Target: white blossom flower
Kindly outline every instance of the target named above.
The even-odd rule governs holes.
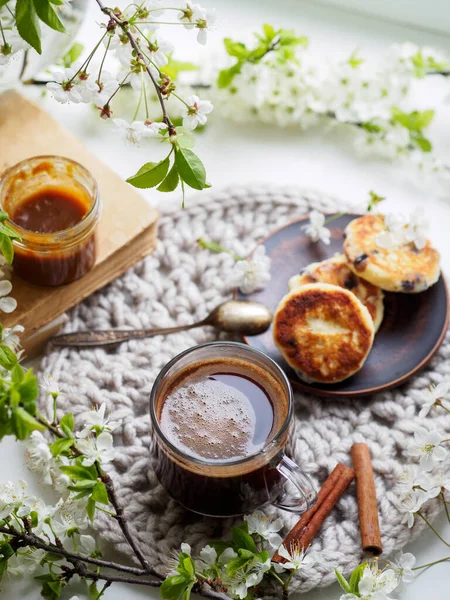
[[[449,390],[449,382],[442,382],[435,386],[431,385],[428,389],[422,391],[421,394],[422,408],[419,413],[419,417],[426,417],[431,409],[436,403],[440,403],[448,394]]]
[[[152,63],[158,67],[162,67],[168,64],[168,59],[167,55],[173,51],[173,47],[172,44],[163,38],[157,33],[153,33],[152,35],[146,38],[146,44],[148,48],[148,56]]]
[[[211,102],[204,100],[200,100],[195,94],[187,98],[186,102],[188,106],[183,105],[182,111],[183,121],[183,126],[187,127],[188,129],[193,130],[199,125],[205,125],[207,121],[207,115],[213,110],[213,106]]]
[[[94,83],[96,87],[92,89],[93,93],[92,99],[95,105],[100,108],[106,105],[113,93],[117,90],[118,86],[117,80],[110,72],[106,71],[102,71],[101,76],[101,80]]]
[[[115,118],[113,121],[117,128],[124,137],[125,140],[131,144],[138,145],[147,135],[147,130],[145,124],[141,121],[135,121],[130,123],[123,119]]]
[[[215,11],[203,9],[199,7],[194,10],[193,20],[195,21],[195,26],[198,30],[197,36],[197,40],[199,44],[204,45],[207,43],[207,34],[211,29],[216,20],[216,16]]]
[[[424,210],[421,208],[417,208],[410,216],[404,232],[405,241],[409,243],[413,242],[417,250],[421,250],[425,247],[427,239],[426,235],[429,227],[429,223],[425,216]]]
[[[52,484],[51,470],[53,463],[53,458],[47,441],[40,431],[32,431],[30,437],[24,442],[26,459],[27,466],[29,470],[34,471],[39,475],[41,481],[46,484]]]
[[[103,464],[109,463],[115,458],[116,452],[113,446],[113,439],[111,433],[104,431],[96,438],[92,437],[77,440],[76,445],[79,450],[84,456],[82,460],[84,466],[91,466],[97,461]]]
[[[56,535],[62,539],[66,536],[73,532],[86,530],[89,524],[84,502],[74,500],[71,498],[65,499],[67,500],[60,499],[55,507],[54,514],[52,521],[52,527]]]
[[[109,416],[106,416],[106,404],[105,402],[96,410],[92,410],[84,413],[84,417],[85,421],[83,430],[77,434],[77,438],[86,438],[93,429],[102,431],[106,429],[108,431],[113,431],[122,424],[122,420],[114,421],[110,420]]]
[[[11,313],[16,309],[17,305],[17,301],[13,298],[8,296],[12,289],[12,285],[10,281],[6,280],[2,280],[4,281],[0,281],[0,311],[7,313]]]
[[[223,566],[227,564],[233,559],[238,557],[238,554],[230,547],[228,548],[227,548],[221,553],[219,557],[218,562],[221,566]]]
[[[288,570],[298,571],[301,567],[311,565],[313,561],[312,557],[306,554],[303,548],[299,547],[298,545],[292,544],[289,550],[282,544],[278,549],[278,554],[287,561],[283,563],[283,567]]]
[[[314,242],[322,241],[325,245],[329,245],[330,243],[331,232],[325,225],[326,216],[318,211],[314,210],[309,214],[309,224],[303,225],[301,229],[305,232],[308,237]]]
[[[435,463],[439,462],[445,459],[447,452],[440,444],[444,438],[437,430],[428,430],[423,427],[419,427],[414,434],[414,442],[408,447],[408,454],[420,458],[420,467],[428,471],[433,467]]]
[[[428,499],[435,498],[442,492],[446,490],[450,491],[450,474],[444,473],[442,470],[435,473],[420,471],[417,480],[417,486],[424,491]]]
[[[186,29],[192,29],[195,25],[195,16],[201,13],[203,10],[200,5],[189,2],[184,2],[181,6],[179,10],[178,19],[184,25]]]
[[[413,526],[415,518],[415,514],[420,510],[422,506],[428,499],[427,495],[423,491],[419,490],[417,491],[412,491],[407,494],[401,498],[401,500],[397,503],[397,507],[400,512],[405,513],[404,518],[402,522],[406,521],[410,529]]]
[[[33,575],[39,566],[41,561],[47,552],[44,550],[28,547],[18,551],[8,559],[8,574],[11,575],[20,577]]]
[[[239,570],[233,577],[229,583],[232,593],[241,599],[245,598],[248,593],[248,589],[257,585],[261,582],[265,574],[271,567],[271,562],[269,557],[266,561],[262,561],[259,557],[255,556],[246,566],[245,569]]]
[[[32,496],[28,496],[26,492],[27,486],[26,482],[20,479],[18,482],[14,483],[10,481],[0,483],[0,520],[2,520],[9,516],[14,510],[19,517],[27,516],[34,508],[36,503],[36,498]]]
[[[9,328],[4,328],[2,331],[2,344],[7,345],[12,351],[16,352],[20,345],[21,344],[19,334],[24,332],[24,327],[21,325],[16,325]]]
[[[46,395],[57,396],[61,396],[61,392],[58,384],[56,380],[50,375],[44,374],[40,383],[40,389],[45,392]]]
[[[90,555],[96,550],[96,544],[95,540],[92,536],[83,534],[79,536],[78,545],[79,549],[85,554]]]
[[[199,553],[199,558],[196,562],[196,565],[200,571],[209,570],[215,563],[217,559],[217,553],[215,549],[207,544]]]
[[[145,124],[146,130],[146,137],[155,137],[161,134],[162,130],[163,130],[167,129],[167,125],[163,122],[146,120],[144,124]]]
[[[10,62],[11,58],[21,50],[26,50],[30,48],[29,44],[20,36],[16,27],[12,27],[10,31],[5,32],[4,29],[3,34],[6,38],[6,44],[3,40],[3,36],[0,37],[0,66],[7,66]]]
[[[47,83],[46,86],[49,91],[53,93],[53,97],[61,104],[65,104],[69,102],[79,103],[83,100],[77,86],[76,71],[70,67],[63,70],[59,69],[55,69],[51,71],[51,76],[54,80]]]
[[[230,283],[231,286],[237,286],[243,294],[249,294],[258,289],[262,289],[271,280],[270,269],[270,257],[266,256],[266,251],[264,245],[259,245],[250,259],[242,260],[237,261],[234,266]]]
[[[256,533],[269,542],[272,547],[277,548],[279,547],[282,541],[281,536],[277,533],[283,526],[281,519],[274,519],[270,516],[266,516],[262,511],[256,511],[250,515],[246,515],[244,518],[248,525],[248,529],[250,534]]]
[[[397,482],[396,489],[400,494],[408,494],[412,490],[417,483],[417,479],[419,472],[417,465],[413,464],[409,464],[411,465],[406,465],[404,470],[401,474]]]
[[[185,553],[186,554],[191,555],[191,546],[187,543],[181,543],[180,549],[181,547],[181,552]]]
[[[415,556],[411,553],[403,553],[402,551],[396,556],[394,560],[389,560],[390,567],[394,570],[399,581],[403,581],[405,583],[409,583],[413,581],[415,577],[414,571],[412,570],[416,562]]]

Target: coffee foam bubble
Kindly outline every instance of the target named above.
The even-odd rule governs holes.
[[[160,426],[169,441],[181,451],[191,456],[202,459],[223,461],[243,458],[252,454],[258,449],[252,442],[255,430],[256,420],[254,409],[246,395],[238,390],[214,379],[207,379],[187,384],[172,391],[165,400],[160,419]]]

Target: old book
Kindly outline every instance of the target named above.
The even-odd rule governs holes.
[[[155,249],[158,214],[134,189],[86,149],[82,143],[53,120],[47,113],[14,90],[10,90],[0,95],[0,171],[32,156],[53,154],[66,156],[77,161],[90,170],[97,181],[103,205],[103,211],[97,234],[98,245],[96,262],[92,270],[82,278],[68,285],[54,288],[36,286],[22,281],[19,277],[13,276],[13,296],[19,301],[16,311],[9,315],[1,315],[4,328],[19,323],[25,327],[23,343],[29,356],[55,332],[55,328],[48,325],[73,306],[120,275]]]

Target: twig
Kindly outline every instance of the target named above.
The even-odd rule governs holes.
[[[164,579],[164,577],[154,569],[150,565],[132,536],[122,508],[117,498],[113,483],[111,477],[106,473],[100,470],[99,474],[106,488],[110,502],[114,509],[116,514],[114,518],[116,519],[123,533],[123,534],[146,573]]]
[[[0,527],[0,533],[12,536],[16,542],[17,548],[21,547],[30,546],[63,556],[70,561],[81,561],[84,563],[91,564],[99,567],[108,568],[138,576],[148,575],[149,573],[145,570],[109,561],[94,558],[76,553],[72,553],[61,547],[47,542],[33,533],[21,532],[13,528],[4,527]],[[163,579],[163,577],[158,575],[158,577]]]
[[[83,563],[79,561],[74,561],[72,568],[62,565],[61,568],[65,574],[65,578],[68,580],[76,574],[83,578],[91,580],[96,582],[100,580],[105,581],[110,585],[115,582],[118,582],[153,587],[159,587],[162,583],[160,581],[141,579],[131,577],[117,576],[112,576],[100,573],[89,571]]]
[[[175,134],[175,128],[168,115],[163,97],[161,91],[161,89],[149,67],[145,61],[139,46],[134,37],[129,30],[128,22],[122,20],[109,8],[105,6],[101,0],[96,0],[97,3],[101,11],[105,14],[115,23],[120,27],[129,40],[131,45],[137,54],[137,59],[141,61],[145,66],[145,68],[154,86],[163,114],[163,121],[167,124],[169,136]]]

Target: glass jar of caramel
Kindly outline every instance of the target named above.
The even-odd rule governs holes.
[[[78,163],[68,158],[57,156],[38,156],[23,161],[8,169],[0,180],[0,208],[8,213],[10,225],[20,234],[21,240],[14,240],[14,248],[15,252],[13,264],[15,273],[25,280],[37,285],[56,286],[69,283],[85,275],[94,266],[96,253],[95,231],[101,215],[101,205],[96,182],[88,170]]]

